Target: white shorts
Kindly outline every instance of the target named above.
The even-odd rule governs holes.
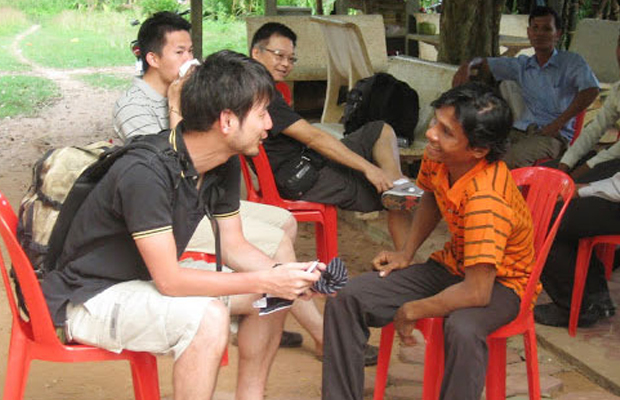
[[[117,284],[107,289],[80,305],[68,304],[67,309],[67,319],[65,327],[67,340],[91,345],[118,353],[125,349],[156,354],[173,354],[176,361],[192,341],[199,328],[206,308],[214,305],[217,300],[229,306],[229,296],[219,298],[202,296],[180,297],[163,296],[157,289],[152,281],[133,280]],[[215,271],[215,265],[200,261],[187,260],[181,263],[185,267],[202,269]],[[231,272],[229,268],[224,267],[223,272]]]
[[[281,242],[284,235],[282,227],[292,215],[288,210],[279,207],[246,201],[241,201],[240,210],[240,214],[243,232],[246,239],[264,253],[270,257],[274,256]],[[211,254],[215,254],[215,243],[212,228],[209,220],[205,216],[198,226],[186,248],[187,251],[191,251],[202,252]]]

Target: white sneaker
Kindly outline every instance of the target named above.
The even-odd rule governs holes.
[[[403,178],[394,182],[394,187],[391,189],[384,192],[381,199],[383,206],[389,210],[398,210],[407,211],[413,209],[418,204],[420,199],[424,192],[424,191],[408,179]]]

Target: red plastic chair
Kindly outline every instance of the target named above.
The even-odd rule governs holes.
[[[186,251],[181,255],[180,260],[191,259],[204,261],[210,263],[214,263],[216,262],[214,254],[210,254],[201,252]],[[224,367],[228,365],[229,360],[228,355],[228,349],[226,349],[222,356],[220,366]]]
[[[22,291],[30,316],[29,320],[23,316],[17,306],[13,289],[4,261],[0,253],[0,267],[12,315],[12,326],[3,400],[21,400],[24,396],[31,360],[39,360],[57,362],[79,362],[125,360],[130,361],[136,400],[160,400],[156,357],[148,353],[125,351],[117,354],[92,346],[77,344],[63,344],[57,337],[46,302],[30,262],[18,242],[16,236],[17,218],[6,198],[0,192],[0,233],[5,244]]]
[[[395,333],[394,325],[391,323],[382,328],[380,339],[378,359],[375,380],[375,386],[373,396],[373,400],[383,400],[386,384],[387,386],[388,371]],[[442,318],[427,318],[416,321],[416,328],[422,332],[425,340],[425,358],[424,365],[434,365],[436,356],[443,361],[444,355],[443,330]],[[441,383],[443,372],[443,368],[425,367],[423,380],[424,384],[422,398],[424,400],[434,400],[439,398]],[[433,332],[433,330],[439,330],[439,332]]]
[[[255,187],[249,167],[244,157],[240,156],[242,172],[247,192],[247,200],[271,205],[284,208],[290,211],[299,222],[315,222],[316,247],[318,259],[325,263],[338,255],[337,220],[337,211],[335,206],[331,205],[304,201],[297,201],[282,199],[277,189],[269,160],[263,146],[261,145],[257,156],[252,158],[259,187]]]
[[[614,257],[616,245],[620,245],[620,235],[602,235],[581,239],[579,242],[571,304],[569,324],[569,335],[574,337],[576,333],[585,284],[593,249],[596,247],[599,258],[605,267],[606,280],[610,280],[613,267]]]
[[[290,89],[288,85],[284,82],[277,82],[275,86],[276,90],[278,90],[282,95],[285,101],[288,105],[292,105],[292,94]]]
[[[574,184],[569,176],[558,170],[541,167],[526,167],[511,171],[516,184],[520,186],[532,215],[534,227],[534,244],[536,259],[523,296],[518,316],[511,322],[495,331],[487,337],[489,353],[486,381],[486,400],[505,399],[506,365],[506,341],[508,337],[523,333],[530,399],[540,399],[540,388],[537,353],[537,346],[532,307],[532,301],[537,288],[541,272],[565,211],[574,193]],[[435,400],[439,398],[441,382],[444,368],[443,339],[443,318],[431,318],[417,323],[424,323],[422,331],[427,341],[425,357],[423,400]],[[393,340],[393,328],[391,324],[383,328],[377,371],[376,382],[381,382],[383,386],[379,388],[376,383],[374,400],[383,399],[391,348],[385,348],[382,343]],[[550,226],[554,210],[559,199],[564,203],[557,217]]]

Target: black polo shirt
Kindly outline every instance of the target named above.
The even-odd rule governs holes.
[[[139,137],[134,140],[167,140],[171,148],[163,154],[157,154],[145,149],[130,150],[116,162],[89,195],[75,216],[65,242],[64,248],[56,270],[47,275],[41,285],[55,326],[63,326],[66,319],[66,306],[69,301],[75,304],[81,304],[112,285],[131,280],[151,280],[150,275],[133,240],[167,232],[173,232],[177,248],[177,256],[181,255],[198,224],[205,214],[205,207],[217,217],[231,216],[239,212],[240,169],[238,157],[231,158],[224,164],[206,173],[198,190],[199,178],[183,141],[181,123],[175,131],[164,131],[159,134]]]
[[[305,145],[281,132],[302,118],[299,114],[298,114],[286,103],[281,94],[277,92],[269,106],[268,111],[272,120],[273,125],[272,129],[268,132],[268,138],[264,140],[263,145],[268,156],[273,171],[276,172],[284,161],[295,159],[299,159],[305,147]]]

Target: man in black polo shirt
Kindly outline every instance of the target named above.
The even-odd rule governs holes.
[[[254,156],[272,123],[267,108],[273,94],[273,81],[263,66],[238,53],[223,51],[210,56],[191,76],[183,86],[181,99],[184,121],[175,129],[138,140],[168,142],[168,150],[160,154],[145,150],[132,150],[117,161],[89,196],[75,216],[57,269],[46,277],[42,286],[55,325],[65,328],[68,339],[98,346],[112,351],[133,350],[161,354],[172,353],[175,358],[173,381],[175,399],[210,398],[213,393],[220,360],[228,342],[229,313],[243,315],[239,328],[238,399],[262,399],[269,369],[279,345],[285,311],[259,316],[252,303],[265,293],[288,299],[295,299],[305,292],[320,274],[306,272],[309,263],[289,263],[273,269],[274,261],[244,239],[238,214],[240,177],[238,154]],[[223,261],[242,273],[228,274],[213,272],[210,263],[179,264],[178,260],[198,223],[206,213],[213,215],[220,233]]]
[[[274,124],[264,144],[280,194],[287,198],[286,183],[296,171],[293,167],[304,157],[310,158],[313,165],[318,171],[316,180],[310,182],[298,197],[302,200],[335,205],[342,209],[363,212],[379,211],[394,205],[414,204],[411,184],[401,171],[398,147],[393,129],[382,121],[371,121],[341,140],[310,124],[288,105],[279,93],[268,108]],[[283,82],[292,71],[296,62],[295,51],[297,35],[284,24],[269,22],[260,27],[253,36],[251,44],[251,56],[267,68],[276,82]],[[401,249],[405,243],[411,220],[410,207],[403,205],[403,209],[388,209],[388,227],[396,249]],[[386,199],[401,199],[391,204],[381,200]]]

